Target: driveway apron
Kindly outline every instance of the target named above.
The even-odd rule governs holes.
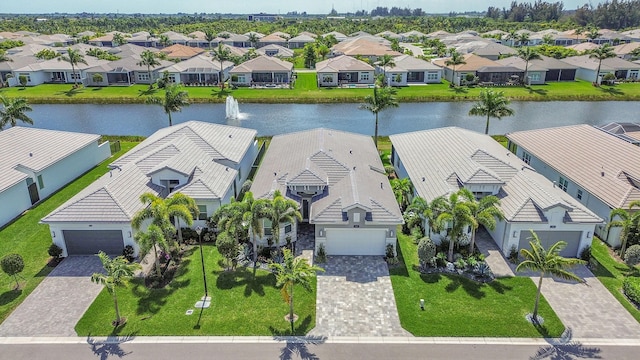
[[[325,273],[318,273],[316,312],[316,326],[309,335],[328,336],[412,336],[401,327],[397,311],[395,299],[387,266],[383,258],[378,256],[329,256],[326,264],[318,264],[325,269]]]
[[[570,329],[574,338],[598,338],[621,339],[640,339],[640,325],[617,300],[585,266],[580,265],[572,269],[576,274],[585,280],[587,284],[582,284],[553,279],[548,277],[543,280],[542,293],[548,302],[567,328]],[[537,284],[539,277],[532,276],[532,280]]]
[[[99,258],[95,256],[73,256],[65,259],[53,270],[23,302],[0,326],[0,336],[76,336],[74,329],[75,325],[100,292],[103,287],[91,282],[89,277],[95,272],[99,272],[103,269]]]

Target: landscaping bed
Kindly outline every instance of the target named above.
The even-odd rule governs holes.
[[[398,255],[402,266],[389,269],[401,323],[404,328],[416,336],[463,336],[486,337],[559,337],[564,330],[564,326],[544,298],[540,300],[540,315],[545,319],[544,326],[535,327],[525,319],[525,315],[532,311],[536,293],[536,285],[529,277],[498,278],[485,284],[454,274],[437,273],[431,274],[421,274],[418,270],[417,247],[410,236],[405,235],[398,231]],[[425,299],[425,311],[421,310],[419,304],[420,299]]]

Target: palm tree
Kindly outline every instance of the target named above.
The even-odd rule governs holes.
[[[598,60],[598,65],[596,73],[595,84],[599,84],[600,71],[601,67],[602,61],[608,58],[612,58],[616,56],[611,45],[606,43],[601,46],[593,50],[589,56],[589,58],[594,58]]]
[[[555,40],[552,35],[548,34],[547,34],[542,37],[542,43],[548,45],[553,45],[555,44]]]
[[[242,218],[243,223],[249,225],[253,248],[253,261],[255,266],[257,259],[257,241],[264,236],[264,233],[262,223],[262,219],[269,217],[269,201],[265,199],[254,199],[252,192],[245,192],[242,202],[244,205],[244,210]]]
[[[423,198],[419,196],[415,196],[412,200],[410,205],[406,209],[405,213],[412,213],[418,216],[422,220],[421,222],[425,227],[425,231],[428,226],[429,234],[430,235],[432,229],[431,225],[436,223],[435,222],[436,215],[434,218],[434,214],[428,201]]]
[[[378,131],[378,113],[386,109],[399,106],[395,96],[397,92],[395,88],[388,87],[378,88],[377,86],[373,88],[373,96],[366,96],[364,104],[360,105],[360,109],[369,111],[375,115],[375,120],[374,143],[377,149]]]
[[[527,85],[528,75],[528,65],[531,60],[540,59],[542,59],[541,58],[537,51],[534,49],[530,47],[525,47],[527,48],[521,48],[517,50],[518,57],[524,60],[525,62],[525,68],[523,85]]]
[[[32,110],[32,109],[25,98],[18,98],[12,99],[0,96],[0,100],[2,107],[0,110],[0,131],[6,126],[9,125],[12,127],[16,126],[18,120],[27,124],[33,124],[33,120],[24,113]]]
[[[411,182],[409,178],[404,178],[402,179],[392,179],[390,182],[394,195],[399,206],[402,210],[406,209],[410,202],[413,191]]]
[[[378,61],[379,65],[383,67],[383,74],[384,80],[383,84],[387,84],[386,81],[386,67],[393,67],[396,65],[392,56],[388,54],[385,54],[380,57]]]
[[[534,322],[538,323],[538,308],[543,278],[547,274],[566,280],[572,280],[582,282],[583,280],[565,268],[580,264],[586,263],[578,258],[564,258],[558,254],[566,247],[567,243],[562,240],[552,245],[548,250],[543,247],[536,233],[531,231],[532,236],[529,242],[531,249],[521,249],[520,253],[525,259],[516,268],[516,273],[524,270],[539,271],[540,275],[538,283],[535,303],[532,318]]]
[[[218,231],[225,232],[236,239],[236,243],[240,243],[240,236],[246,232],[246,225],[244,218],[246,211],[246,203],[239,202],[234,199],[232,199],[230,203],[225,204],[218,208],[211,218],[210,223],[214,224],[218,229]]]
[[[589,29],[585,34],[588,39],[592,42],[601,36],[600,32],[599,34],[599,29],[594,27],[594,28]]]
[[[224,67],[223,63],[226,61],[230,61],[231,57],[231,51],[221,43],[219,43],[217,48],[212,51],[212,55],[213,59],[220,62],[220,66],[219,81],[222,89],[224,89]]]
[[[119,256],[113,259],[112,259],[105,253],[101,251],[97,255],[101,261],[106,274],[102,273],[94,273],[91,277],[91,281],[98,284],[104,285],[112,296],[114,303],[116,315],[116,319],[113,323],[116,327],[123,324],[126,320],[121,318],[119,310],[116,289],[118,287],[125,287],[129,281],[133,276],[135,271],[142,267],[137,263],[129,263],[124,256]]]
[[[325,271],[322,268],[309,265],[306,258],[295,257],[289,249],[285,248],[283,252],[283,263],[272,262],[268,266],[275,272],[276,280],[276,286],[281,288],[281,293],[286,302],[289,304],[289,319],[291,327],[291,333],[294,334],[294,322],[295,318],[294,311],[294,287],[298,285],[302,286],[306,291],[311,291],[311,284],[310,279],[319,271]]]
[[[155,53],[149,50],[144,50],[140,55],[140,61],[136,64],[139,66],[146,66],[148,74],[149,80],[149,88],[152,89],[153,87],[153,78],[151,70],[153,67],[160,65],[160,63],[157,58]]]
[[[132,227],[138,231],[146,220],[150,220],[152,224],[158,227],[169,238],[176,230],[176,226],[172,224],[170,218],[176,219],[176,225],[181,220],[185,222],[188,227],[193,224],[194,213],[198,211],[193,199],[185,195],[178,193],[169,198],[165,199],[148,192],[140,195],[140,201],[147,206],[136,213],[132,220]]]
[[[255,48],[256,47],[259,40],[259,39],[256,33],[252,32],[248,35],[248,39],[251,45],[251,47]]]
[[[450,51],[450,57],[447,61],[446,59],[445,65],[449,66],[453,66],[452,71],[451,84],[455,84],[454,79],[456,66],[459,65],[466,64],[466,60],[465,62],[463,55],[458,52],[454,49],[456,48],[451,48]]]
[[[67,50],[67,54],[62,56],[58,57],[58,61],[64,61],[70,63],[72,68],[72,72],[74,80],[74,87],[77,87],[78,85],[77,81],[78,77],[76,73],[75,67],[80,63],[87,64],[86,59],[85,61],[84,56],[79,50],[75,50],[69,47]]]
[[[216,37],[216,33],[211,29],[207,29],[204,31],[205,35],[205,40],[207,40],[208,44],[209,50],[211,50],[211,43]]]
[[[634,207],[640,207],[640,200],[630,202],[628,211],[621,208],[613,209],[610,214],[610,221],[607,225],[607,229],[614,227],[621,227],[620,239],[621,241],[620,256],[624,257],[628,237],[630,232],[636,225],[640,219],[640,211],[631,212]]]
[[[271,201],[266,210],[268,213],[268,217],[272,223],[272,235],[275,240],[276,246],[279,246],[280,238],[280,225],[284,223],[292,223],[302,220],[302,216],[299,210],[299,204],[292,200],[285,198],[278,189],[276,190]]]
[[[114,47],[116,47],[127,43],[127,41],[123,35],[122,33],[114,33],[112,40],[112,43]]]
[[[504,220],[504,213],[499,209],[500,202],[498,198],[492,195],[486,196],[477,201],[471,193],[466,196],[474,200],[468,202],[471,212],[476,221],[470,225],[472,225],[472,230],[470,248],[470,253],[474,253],[475,243],[475,239],[477,230],[480,224],[481,225],[490,230],[494,230],[498,220]],[[462,190],[469,191],[466,189],[460,189]]]
[[[525,32],[522,32],[518,37],[519,46],[527,46],[530,39],[529,34]]]
[[[163,98],[157,97],[151,97],[147,99],[147,103],[154,104],[159,104],[163,106],[164,112],[168,115],[169,121],[169,126],[172,126],[172,112],[180,112],[183,107],[189,105],[188,91],[183,90],[179,84],[173,84],[165,87],[165,95]]]
[[[330,49],[324,44],[319,44],[316,49],[316,51],[319,57],[320,57],[324,60],[329,53],[330,53]]]
[[[469,205],[472,199],[468,197],[468,192],[461,191],[450,194],[449,197],[440,196],[432,201],[431,206],[432,210],[437,208],[438,215],[435,221],[437,227],[441,229],[448,229],[448,234],[450,238],[449,242],[448,261],[453,263],[453,256],[454,246],[458,239],[462,235],[464,228],[468,225],[475,226],[476,221]]]
[[[505,36],[505,40],[510,40],[511,42],[511,46],[515,46],[515,42],[518,36],[517,31],[518,30],[512,29]]]
[[[585,31],[583,27],[579,27],[574,30],[574,33],[576,36],[575,42],[578,43],[579,41],[579,36],[585,32],[583,31]]]
[[[166,34],[161,34],[159,37],[159,44],[163,47],[167,47],[171,45],[172,45],[171,41]]]
[[[140,257],[143,258],[148,254],[152,248],[154,252],[156,274],[159,278],[161,275],[161,271],[158,253],[158,248],[163,251],[168,252],[169,250],[169,244],[162,229],[154,224],[148,225],[147,232],[139,232],[133,237],[140,248]]]
[[[468,115],[477,116],[485,116],[487,117],[485,129],[485,134],[488,134],[489,130],[490,118],[493,117],[499,119],[505,116],[511,116],[514,114],[514,110],[508,107],[510,101],[504,96],[504,92],[485,88],[480,93],[478,102],[476,102],[470,110]]]

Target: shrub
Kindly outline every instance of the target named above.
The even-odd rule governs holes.
[[[102,83],[104,79],[102,75],[99,73],[95,73],[92,77],[93,82],[98,83]]]
[[[18,77],[20,85],[24,88],[25,88],[28,82],[28,78],[24,75],[19,75],[19,77]]]
[[[60,247],[55,244],[51,244],[49,248],[48,249],[48,254],[54,258],[58,258],[62,255],[63,251]]]
[[[470,268],[474,268],[478,263],[478,260],[473,256],[469,256],[466,260],[467,264]]]
[[[133,262],[135,259],[134,253],[135,253],[133,246],[129,245],[126,245],[123,250],[122,254],[129,262]]]
[[[412,235],[415,239],[419,239],[423,237],[424,235],[422,230],[420,226],[416,226],[411,229],[411,237]]]
[[[447,256],[445,252],[438,252],[436,256],[436,263],[438,267],[442,267],[446,266],[447,260]]]
[[[490,268],[486,262],[479,262],[474,266],[473,270],[477,275],[484,278],[490,276],[491,271]]]
[[[626,296],[632,301],[636,304],[640,304],[640,278],[636,277],[626,277],[623,282],[623,290]]]
[[[24,261],[22,257],[18,254],[9,254],[5,256],[0,260],[0,266],[3,272],[4,272],[8,275],[13,277],[16,282],[16,289],[19,288],[18,275],[23,271],[24,267]]]
[[[432,260],[436,255],[436,248],[435,244],[431,241],[429,237],[424,237],[419,240],[418,246],[418,256],[420,263],[423,267],[432,262]]]
[[[467,264],[467,262],[462,258],[460,258],[455,261],[455,267],[458,269],[464,270],[466,268]]]
[[[326,255],[327,257],[326,252],[324,244],[320,244],[318,247],[318,251],[316,257],[316,262],[319,263],[326,263],[327,260]]]
[[[634,266],[640,263],[640,245],[631,245],[626,251],[624,259],[626,264],[630,266]]]
[[[589,262],[591,258],[591,247],[592,246],[588,245],[582,249],[580,253],[580,259],[582,259],[584,261]]]
[[[236,242],[234,238],[225,232],[219,234],[216,241],[216,246],[221,254],[227,261],[229,267],[231,263],[231,260],[237,258],[239,251],[239,246]]]
[[[508,259],[511,263],[516,264],[518,261],[518,253],[517,249],[515,245],[512,245],[509,253]]]
[[[395,248],[393,244],[387,244],[386,247],[385,252],[385,256],[387,259],[391,259],[395,257]]]

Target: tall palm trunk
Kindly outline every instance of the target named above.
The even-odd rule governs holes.
[[[120,325],[121,320],[118,303],[116,293],[115,286],[112,290],[112,294],[114,301],[115,310],[116,314],[116,321],[117,325]]]
[[[291,332],[293,336],[294,330],[294,305],[293,290],[294,286],[292,282],[289,285],[289,301],[290,309],[289,316],[291,328]]]
[[[155,242],[153,246],[154,248],[154,253],[156,273],[157,277],[160,278],[161,276],[161,272],[159,258],[157,248]]]
[[[150,65],[147,65],[149,78],[149,89],[152,89],[153,87],[152,75]]]
[[[534,305],[533,316],[533,321],[537,323],[538,315],[537,316],[538,312],[539,301],[541,293],[541,287],[543,279],[545,273],[541,272],[539,280],[535,303]]]
[[[448,259],[449,262],[453,262],[454,245],[454,241],[455,242],[453,237],[451,237],[450,240],[449,244]]]
[[[599,82],[601,66],[602,59],[599,59],[599,61],[596,73],[595,82],[595,83],[599,85],[600,84]]]
[[[75,69],[73,62],[71,62],[73,78],[74,78],[74,87],[75,87],[79,86],[77,84],[77,79]]]
[[[375,116],[375,122],[374,139],[374,144],[376,149],[377,149],[378,135],[378,114],[376,111]]]
[[[487,117],[485,129],[485,135],[487,135],[489,130],[490,119],[490,115],[488,114],[487,113]]]
[[[169,111],[168,114],[169,122],[169,126],[172,126],[172,120],[171,111]]]
[[[469,251],[469,254],[473,254],[475,249],[475,244],[476,230],[473,230],[471,235],[471,239]]]

